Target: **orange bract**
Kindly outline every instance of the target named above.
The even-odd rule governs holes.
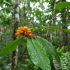
[[[31,35],[31,31],[27,31],[28,36],[30,33]]]
[[[14,34],[16,35],[14,36],[19,36],[21,34],[18,32]]]
[[[18,27],[18,30],[21,30],[22,28],[23,27]]]
[[[27,31],[28,29],[28,27],[26,26],[24,26],[24,30]]]
[[[15,36],[20,36],[18,35],[24,34],[26,37],[26,34],[29,38],[33,37],[33,35],[30,29],[26,26],[22,27],[18,27],[18,29],[15,34]]]
[[[22,33],[24,32],[21,30],[17,30],[17,32]]]
[[[29,38],[33,37],[33,34],[30,33],[28,36]]]

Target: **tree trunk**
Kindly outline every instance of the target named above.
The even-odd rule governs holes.
[[[19,20],[19,0],[15,0],[14,11],[14,16],[15,18],[14,23],[14,27],[13,40],[15,40],[16,39],[15,34],[16,30],[18,26]],[[15,70],[17,64],[18,58],[18,48],[16,48],[16,50],[12,52],[12,66],[11,70]]]
[[[52,19],[51,23],[53,24],[50,25],[55,26],[56,17],[55,19],[54,17],[56,16],[55,11],[56,0],[53,0],[51,5],[52,13]],[[58,70],[60,70],[60,67],[56,60],[54,56],[53,55],[53,60],[54,66],[52,63],[51,69]],[[51,31],[50,36],[51,42],[52,42],[54,34],[53,31]],[[55,67],[55,68],[54,69],[54,67]]]
[[[62,14],[67,11],[66,10],[64,7],[61,12],[62,13],[61,17],[62,15],[62,28],[65,29],[67,29],[66,18],[66,14]],[[63,45],[66,46],[68,45],[68,36],[67,32],[66,32],[63,30]],[[62,0],[62,2],[63,2],[67,0]]]
[[[51,19],[52,18],[50,25],[51,26],[55,26],[55,22],[56,18],[53,17],[57,16],[55,14],[55,10],[56,0],[52,0],[51,3],[52,15]],[[52,42],[53,37],[53,33],[54,34],[52,30],[50,30],[50,42]]]

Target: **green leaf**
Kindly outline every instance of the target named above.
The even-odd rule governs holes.
[[[44,29],[48,29],[57,30],[62,30],[62,28],[58,26],[43,26],[39,28],[33,28],[32,31],[36,31]],[[38,23],[38,25],[39,25],[39,24]]]
[[[64,47],[63,45],[60,49],[59,46],[56,50],[58,53],[62,53],[64,49]]]
[[[29,0],[32,2],[39,2],[39,0]]]
[[[64,46],[63,45],[59,51],[60,52],[62,52],[64,50]]]
[[[64,31],[70,34],[70,29],[64,29]]]
[[[44,47],[41,43],[37,41],[38,40],[33,38],[31,39],[27,39],[27,49],[31,59],[34,64],[39,67],[43,70],[51,70],[49,57],[46,53],[46,52],[45,48],[42,47]]]
[[[59,64],[60,62],[60,60],[59,55],[56,50],[54,46],[48,41],[45,39],[40,37],[36,37],[37,41],[41,43],[43,46],[44,48],[45,46],[46,52],[49,56],[50,55],[51,60],[53,57],[54,55],[55,57],[55,58]]]
[[[4,55],[5,55],[15,50],[20,43],[22,42],[23,38],[18,38],[15,40],[10,42],[3,48],[1,52],[3,56]]]
[[[61,2],[57,4],[55,8],[56,9],[61,9],[65,7],[70,7],[70,2]]]

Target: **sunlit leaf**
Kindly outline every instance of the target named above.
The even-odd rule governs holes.
[[[60,52],[62,52],[64,50],[64,46],[63,45],[59,51]]]
[[[59,46],[56,50],[58,53],[62,53],[64,49],[64,47],[63,45],[60,49]]]

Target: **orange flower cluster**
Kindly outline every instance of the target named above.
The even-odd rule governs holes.
[[[34,36],[33,35],[30,29],[26,26],[22,27],[18,27],[17,32],[16,30],[15,36],[20,36],[21,34],[26,35],[30,38]]]

